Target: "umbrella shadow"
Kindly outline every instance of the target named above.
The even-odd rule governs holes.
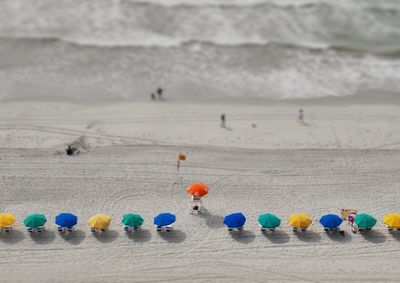
[[[134,242],[143,243],[150,241],[152,235],[149,230],[145,229],[141,229],[141,230],[133,232],[134,233],[127,233],[128,237],[129,238],[133,240]]]
[[[25,237],[23,232],[16,230],[12,230],[9,232],[0,234],[0,241],[7,244],[14,244],[19,242],[23,240]]]
[[[330,233],[332,232],[325,232],[327,236],[329,239],[337,242],[342,243],[350,242],[352,239],[351,233],[347,232],[346,231],[344,235],[339,234],[341,233],[336,232]]]
[[[389,233],[395,240],[400,241],[400,231],[389,231]]]
[[[93,233],[94,238],[100,242],[103,243],[109,243],[114,241],[118,238],[119,234],[117,231],[111,230],[106,230],[105,232],[97,233]]]
[[[39,233],[35,232],[32,232],[30,235],[31,239],[37,244],[46,245],[44,244],[49,244],[54,241],[55,237],[55,233],[53,231],[47,230],[45,230]]]
[[[82,230],[74,230],[70,233],[60,233],[60,236],[67,242],[74,245],[79,245],[86,237],[86,235],[84,231]]]
[[[166,241],[170,243],[179,243],[183,242],[186,238],[186,234],[183,232],[179,230],[175,230],[175,229],[170,232],[159,232],[160,237]]]
[[[243,231],[231,231],[230,234],[232,238],[233,239],[238,242],[245,244],[248,244],[254,241],[256,237],[255,234],[250,231],[246,230],[241,230]]]
[[[273,243],[278,244],[282,244],[286,243],[290,241],[290,237],[288,233],[285,232],[280,230],[275,230],[277,231],[269,232],[264,231],[261,233]]]
[[[224,219],[223,217],[219,215],[215,215],[211,213],[205,208],[203,208],[203,211],[198,215],[202,218],[205,219],[205,222],[208,227],[213,228],[219,228],[224,227],[223,221]]]
[[[294,232],[294,233],[299,240],[305,242],[316,242],[320,241],[321,237],[319,234],[313,231],[308,230],[304,232]]]
[[[368,230],[370,231],[359,232],[364,239],[372,243],[377,244],[382,243],[386,241],[386,236],[382,233],[376,230]]]

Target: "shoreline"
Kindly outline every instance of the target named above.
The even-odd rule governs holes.
[[[328,103],[322,104],[302,103],[270,103],[264,100],[260,103],[253,99],[221,99],[219,100],[190,100],[142,101],[119,103],[101,103],[79,104],[59,102],[33,102],[27,101],[0,103],[0,144],[5,148],[51,148],[61,150],[68,144],[78,139],[84,139],[88,146],[93,147],[112,145],[145,145],[150,144],[192,146],[208,145],[217,147],[267,149],[371,149],[375,148],[400,149],[400,132],[393,130],[400,127],[400,104],[350,104]],[[225,112],[227,119],[227,128],[220,127],[220,114]],[[304,121],[298,121],[298,110],[304,108]]]

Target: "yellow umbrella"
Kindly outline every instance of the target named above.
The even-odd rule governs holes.
[[[292,214],[289,219],[289,222],[291,226],[301,228],[308,228],[311,223],[312,223],[312,219],[311,218],[308,214],[296,213],[297,214]]]
[[[98,214],[89,218],[88,222],[91,228],[96,229],[107,229],[111,221],[111,217],[105,214]]]
[[[15,222],[16,218],[14,215],[10,214],[0,214],[0,227],[8,227],[12,225]]]
[[[384,224],[391,228],[400,228],[400,213],[391,213],[384,216]]]

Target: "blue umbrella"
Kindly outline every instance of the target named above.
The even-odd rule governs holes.
[[[342,218],[335,214],[327,214],[323,216],[322,216],[319,221],[323,227],[324,226],[325,228],[329,228],[333,229],[338,227],[342,222],[343,221]]]
[[[77,224],[77,216],[73,215],[75,214],[67,213],[61,213],[55,217],[55,222],[58,226],[62,227],[71,228],[75,225]]]
[[[154,218],[154,224],[160,226],[165,226],[170,225],[176,221],[176,217],[174,214],[170,213],[162,213],[158,215]]]
[[[225,216],[224,219],[223,223],[229,228],[237,228],[242,226],[245,224],[246,220],[245,216],[242,213],[238,212],[240,213],[236,213],[230,214]]]

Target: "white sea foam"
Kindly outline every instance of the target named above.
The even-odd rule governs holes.
[[[347,95],[363,89],[378,88],[398,90],[400,78],[398,53],[400,49],[400,2],[363,0],[343,1],[319,0],[214,0],[151,0],[146,2],[137,0],[60,0],[56,2],[51,0],[24,1],[20,0],[2,0],[0,4],[0,35],[5,52],[14,52],[16,45],[25,52],[23,56],[33,58],[39,69],[32,72],[32,64],[22,71],[3,73],[4,80],[19,80],[23,77],[31,80],[66,81],[59,73],[68,74],[69,84],[79,85],[82,81],[104,84],[108,88],[126,96],[132,86],[143,85],[143,89],[150,88],[157,82],[168,85],[189,84],[201,85],[208,84],[218,93],[237,96],[249,95],[286,98],[334,95]],[[87,61],[96,62],[96,68],[79,65]],[[74,78],[75,73],[80,73],[80,77]],[[11,42],[10,47],[5,47],[7,42]],[[75,71],[74,65],[81,67]],[[73,66],[66,70],[64,66]]]

